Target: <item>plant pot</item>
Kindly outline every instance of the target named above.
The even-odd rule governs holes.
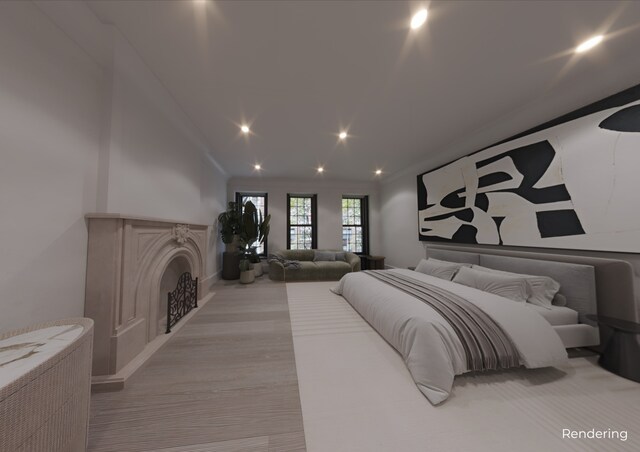
[[[261,261],[253,264],[253,270],[256,277],[259,277],[263,275],[263,266]]]
[[[228,243],[225,244],[225,251],[228,252],[237,252],[239,248],[240,242],[239,235],[234,235],[233,238],[232,242]]]
[[[227,280],[235,280],[239,279],[240,275],[240,270],[239,265],[240,261],[240,257],[239,253],[235,252],[223,252],[222,279]]]
[[[253,269],[248,270],[240,272],[240,283],[244,284],[248,284],[253,283],[255,279],[255,275]]]

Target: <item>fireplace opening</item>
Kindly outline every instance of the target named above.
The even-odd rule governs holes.
[[[193,309],[198,307],[197,303],[198,295],[198,278],[192,279],[191,273],[185,272],[180,276],[175,290],[168,293],[167,304],[167,319],[166,334],[170,333],[172,327]]]
[[[160,289],[159,296],[156,335],[164,334],[167,328],[168,293],[173,291],[177,288],[179,280],[182,274],[192,272],[189,261],[184,256],[176,256],[169,264],[164,272],[160,282]]]

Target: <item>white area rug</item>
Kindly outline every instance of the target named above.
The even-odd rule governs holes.
[[[484,451],[640,451],[640,385],[616,376],[598,367],[594,358],[573,358],[565,369],[518,370],[457,377],[452,396],[439,407],[432,406],[416,387],[402,359],[351,307],[343,298],[328,291],[335,283],[287,283],[287,289],[307,448],[309,452],[345,452]],[[626,442],[619,439],[562,439],[562,428],[577,430],[623,430],[628,432]]]

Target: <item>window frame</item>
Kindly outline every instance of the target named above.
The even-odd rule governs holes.
[[[341,201],[347,199],[356,199],[360,200],[360,224],[345,225],[343,222],[343,214],[342,201],[340,211],[341,219],[342,233],[344,233],[344,227],[362,227],[362,251],[354,253],[360,256],[364,256],[369,255],[369,199],[368,195],[342,195]],[[345,252],[344,244],[343,243],[342,247]]]
[[[264,212],[263,221],[268,214],[268,192],[235,192],[235,199],[241,215],[243,206],[242,199],[244,197],[264,197]],[[268,257],[268,237],[266,237],[263,244],[264,249],[264,253],[259,253],[258,256],[263,257]]]
[[[317,194],[301,194],[287,193],[287,226],[286,224],[287,232],[286,231],[287,239],[287,250],[291,249],[291,226],[311,227],[312,233],[311,235],[312,241],[311,249],[317,249],[317,231],[318,227],[317,208]],[[291,224],[291,198],[311,198],[311,224]]]

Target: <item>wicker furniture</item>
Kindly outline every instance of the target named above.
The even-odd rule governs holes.
[[[0,367],[0,451],[43,452],[76,452],[86,450],[89,415],[93,328],[93,320],[84,318],[71,318],[37,325],[0,335],[0,352],[4,351],[5,357],[4,363]],[[54,337],[29,340],[41,330],[64,331]],[[9,355],[26,348],[32,351],[13,359]],[[25,371],[15,368],[18,361]],[[69,325],[69,328],[51,328]],[[17,337],[28,333],[35,333],[22,337]],[[63,340],[64,334],[69,339]],[[31,358],[36,365],[31,365]]]

